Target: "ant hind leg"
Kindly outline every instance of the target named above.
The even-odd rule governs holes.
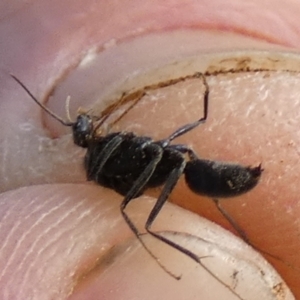
[[[158,233],[151,230],[151,227],[158,214],[167,200],[170,193],[171,193],[183,172],[186,164],[183,157],[180,153],[182,160],[180,165],[172,171],[158,199],[149,216],[145,226],[146,231],[154,237],[160,241],[166,244],[180,252],[193,260],[206,270],[211,276],[232,293],[239,299],[242,300],[244,299],[234,291],[231,286],[230,286],[217,277],[210,269],[203,264],[201,260],[204,257],[200,257],[191,251],[178,244]],[[172,275],[168,270],[158,262],[161,267],[169,274]],[[178,279],[181,277],[174,277]],[[152,252],[150,255],[153,257]],[[146,249],[148,253],[150,252]]]

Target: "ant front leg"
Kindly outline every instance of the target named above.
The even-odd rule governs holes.
[[[94,144],[96,145],[90,145],[90,146],[86,154],[85,161],[85,165],[87,173],[87,179],[90,180],[97,179],[97,178],[102,171],[103,168],[106,163],[113,153],[120,145],[124,140],[124,136],[120,135],[122,134],[118,134],[113,137],[107,143],[99,153],[99,151],[97,143]]]

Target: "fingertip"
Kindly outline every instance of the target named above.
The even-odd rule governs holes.
[[[293,299],[285,284],[262,258],[249,247],[218,226],[196,215],[171,204],[166,204],[152,228],[203,258],[200,265],[173,248],[147,235],[143,235],[144,242],[164,266],[173,273],[181,276],[181,280],[176,280],[160,268],[157,263],[144,249],[130,231],[121,216],[119,209],[121,197],[109,190],[93,185],[69,185],[46,185],[20,189],[2,195],[0,203],[6,209],[2,211],[0,233],[2,239],[1,276],[0,280],[2,299],[93,299],[151,299],[155,298],[174,299],[192,299],[196,298],[211,299],[278,299],[275,289],[279,287],[284,300]],[[142,232],[145,222],[156,199],[141,196],[129,205],[127,212]]]

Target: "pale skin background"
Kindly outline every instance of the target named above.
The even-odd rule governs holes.
[[[8,75],[9,72],[16,74],[31,87],[38,97],[44,96],[61,73],[75,62],[83,51],[93,46],[115,39],[139,36],[139,28],[144,28],[143,34],[185,27],[201,29],[216,29],[240,34],[252,38],[253,47],[266,49],[283,48],[297,50],[300,46],[299,14],[300,6],[299,1],[229,1],[225,4],[221,1],[188,2],[184,5],[179,1],[166,1],[160,6],[161,1],[131,1],[126,1],[72,1],[33,1],[29,2],[11,1],[1,4],[0,27],[1,45],[0,49],[1,115],[1,175],[3,179],[1,201],[1,238],[5,243],[2,253],[0,286],[5,287],[4,300],[7,295],[15,295],[11,299],[51,299],[54,290],[56,299],[65,299],[78,279],[84,277],[95,261],[105,255],[114,244],[122,248],[122,244],[131,234],[122,221],[118,209],[120,197],[111,192],[95,186],[74,184],[62,185],[55,184],[42,187],[34,185],[47,182],[39,168],[44,162],[31,154],[33,149],[42,145],[42,138],[47,135],[42,129],[39,111],[15,84]],[[136,278],[133,274],[122,275],[122,268],[138,269],[140,263],[135,261],[135,251],[121,267],[114,268],[102,282],[101,272],[94,272],[88,279],[100,290],[104,299],[110,299],[108,294],[120,284],[119,276],[126,276],[126,287],[135,286]],[[285,227],[277,236],[278,224],[269,224],[272,233],[259,229],[261,241],[273,234],[278,251],[283,259],[289,260],[292,254],[287,249],[288,245],[280,240],[287,238],[300,208],[290,218],[286,217],[280,225]],[[165,290],[158,288],[165,281],[172,290],[172,281],[166,276],[162,276],[157,287],[149,286],[146,282],[162,273],[158,267],[149,268],[153,273],[147,275],[143,285],[138,290],[145,289],[145,293],[157,292],[160,298],[164,298]],[[178,216],[174,222],[187,222],[185,228],[201,226],[194,221],[189,224],[189,214],[171,207],[166,208],[167,215],[169,209]],[[300,292],[295,282],[295,273],[285,268],[282,276],[293,285],[293,291],[299,298]],[[84,172],[71,160],[62,167],[72,169],[84,183]],[[133,291],[122,288],[122,294],[113,294],[129,300]],[[59,180],[60,168],[55,168],[49,176],[55,178],[57,183],[69,180]],[[248,235],[257,235],[259,231],[250,225],[246,228]],[[89,290],[82,289],[78,299],[87,299]],[[239,45],[240,36],[233,37],[227,44]],[[144,256],[143,265],[153,265],[151,258]],[[33,127],[22,126],[29,117],[33,120]],[[36,284],[33,278],[40,282],[33,297],[31,287]],[[260,246],[271,252],[274,246],[266,243]],[[115,260],[124,261],[124,256],[117,251]],[[300,240],[292,240],[294,248],[299,249]],[[283,203],[278,201],[275,205],[280,213]],[[161,229],[173,227],[161,221]],[[208,49],[212,38],[202,42]],[[14,289],[21,290],[21,295],[13,294]],[[44,27],[39,28],[39,19],[43,20]],[[251,206],[245,218],[251,218]],[[293,262],[299,266],[300,262],[297,256]],[[59,105],[63,112],[64,98]],[[162,130],[155,122],[152,126],[153,130],[157,127]],[[21,190],[16,190],[21,186],[29,186]],[[217,213],[213,219],[218,220]],[[165,222],[171,223],[167,217]]]

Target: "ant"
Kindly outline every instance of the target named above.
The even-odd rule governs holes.
[[[209,94],[209,87],[204,76],[201,72],[196,74],[173,80],[153,86],[146,86],[143,92],[137,93],[137,98],[129,109],[139,101],[149,90],[174,84],[189,78],[200,79],[205,88],[203,103],[203,117],[194,122],[180,127],[165,139],[155,141],[146,136],[139,136],[131,132],[116,132],[103,135],[99,132],[99,128],[109,116],[109,113],[103,113],[99,118],[87,113],[78,114],[76,121],[66,121],[58,116],[37,100],[24,84],[12,74],[12,77],[40,107],[63,125],[72,127],[73,140],[76,145],[87,149],[84,161],[84,165],[87,176],[87,180],[94,181],[100,185],[112,189],[125,197],[120,206],[121,213],[126,223],[145,249],[156,261],[163,270],[176,279],[181,279],[166,268],[150,250],[144,242],[139,231],[126,212],[127,205],[135,198],[143,194],[146,189],[164,185],[161,192],[145,223],[146,232],[191,258],[207,270],[211,275],[240,299],[242,299],[231,287],[223,282],[206,267],[201,261],[201,257],[156,232],[151,230],[151,226],[180,178],[183,174],[188,186],[194,193],[212,197],[221,212],[246,240],[245,235],[225,211],[219,206],[217,198],[237,196],[247,192],[256,186],[259,181],[263,170],[260,165],[254,167],[203,159],[199,158],[195,152],[188,146],[183,144],[172,144],[172,141],[192,130],[205,122],[208,116]],[[130,98],[125,93],[121,99]],[[118,120],[129,110],[127,109]]]

